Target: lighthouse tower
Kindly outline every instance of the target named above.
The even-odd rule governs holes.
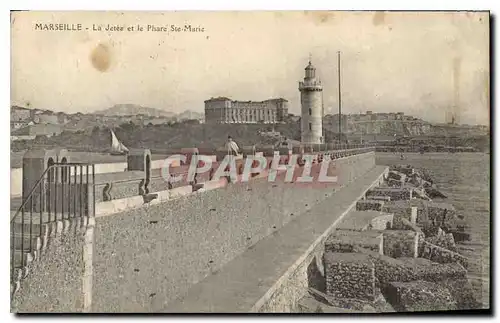
[[[303,82],[299,82],[299,90],[301,93],[301,142],[307,144],[315,144],[324,143],[322,127],[323,108],[322,99],[322,86],[320,81],[316,79],[316,69],[312,64],[310,58],[308,66],[305,69],[305,77]]]

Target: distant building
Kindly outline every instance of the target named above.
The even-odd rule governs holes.
[[[34,123],[33,121],[11,121],[11,130],[15,130],[31,125],[35,124]]]
[[[12,106],[11,109],[11,121],[17,121],[15,122],[24,121],[28,121],[32,119],[33,115],[33,110],[21,107],[16,106]]]
[[[166,124],[171,120],[167,118],[149,118],[147,119],[143,119],[142,122],[144,126],[148,126],[149,124],[153,125],[157,125]]]
[[[11,136],[20,137],[20,138],[27,137],[34,137],[42,135],[49,137],[53,136],[58,135],[62,132],[62,127],[57,125],[47,124],[33,124],[35,125],[30,125],[14,131],[11,134]]]
[[[282,123],[288,115],[288,101],[282,98],[265,100],[266,101],[234,101],[226,97],[217,97],[205,101],[205,123],[209,124],[220,123]]]

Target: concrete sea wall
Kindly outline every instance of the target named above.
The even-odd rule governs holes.
[[[170,301],[183,294],[191,286],[210,274],[216,272],[225,264],[263,238],[278,230],[293,219],[333,193],[337,185],[310,188],[278,180],[270,184],[265,177],[241,184],[229,185],[221,189],[204,192],[165,203],[140,208],[96,219],[94,265],[93,312],[122,312],[159,311]],[[374,167],[374,152],[340,159],[335,163],[342,185]]]
[[[178,296],[190,286],[216,270],[254,243],[282,227],[295,216],[314,204],[324,193],[314,190],[294,189],[293,185],[281,183],[271,184],[264,179],[260,179],[245,185],[230,185],[224,188],[201,193],[165,203],[96,219],[96,251],[94,260],[95,280],[93,297],[95,301],[93,311],[158,311],[171,299]]]
[[[90,299],[92,267],[92,249],[93,219],[84,223],[79,218],[70,220],[58,221],[49,226],[45,226],[46,233],[42,247],[37,252],[24,273],[27,276],[20,281],[19,289],[14,295],[11,302],[11,311],[21,313],[35,313],[54,312],[59,313],[86,312],[90,307],[91,297]]]

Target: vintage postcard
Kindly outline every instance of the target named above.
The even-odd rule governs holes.
[[[11,108],[10,258],[11,312],[19,313],[400,313],[472,311],[491,314],[490,303],[490,16],[489,12],[306,11],[184,12],[105,12],[11,11]]]

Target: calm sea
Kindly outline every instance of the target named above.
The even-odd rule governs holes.
[[[443,201],[453,204],[459,215],[463,215],[471,228],[471,241],[458,245],[459,251],[470,259],[468,274],[475,291],[477,298],[483,302],[483,307],[489,307],[489,297],[490,245],[490,155],[481,153],[433,153],[419,154],[409,153],[404,155],[405,159],[401,160],[399,155],[391,153],[377,153],[376,162],[380,165],[409,164],[416,168],[425,168],[431,173],[435,183],[442,192],[449,197]]]

